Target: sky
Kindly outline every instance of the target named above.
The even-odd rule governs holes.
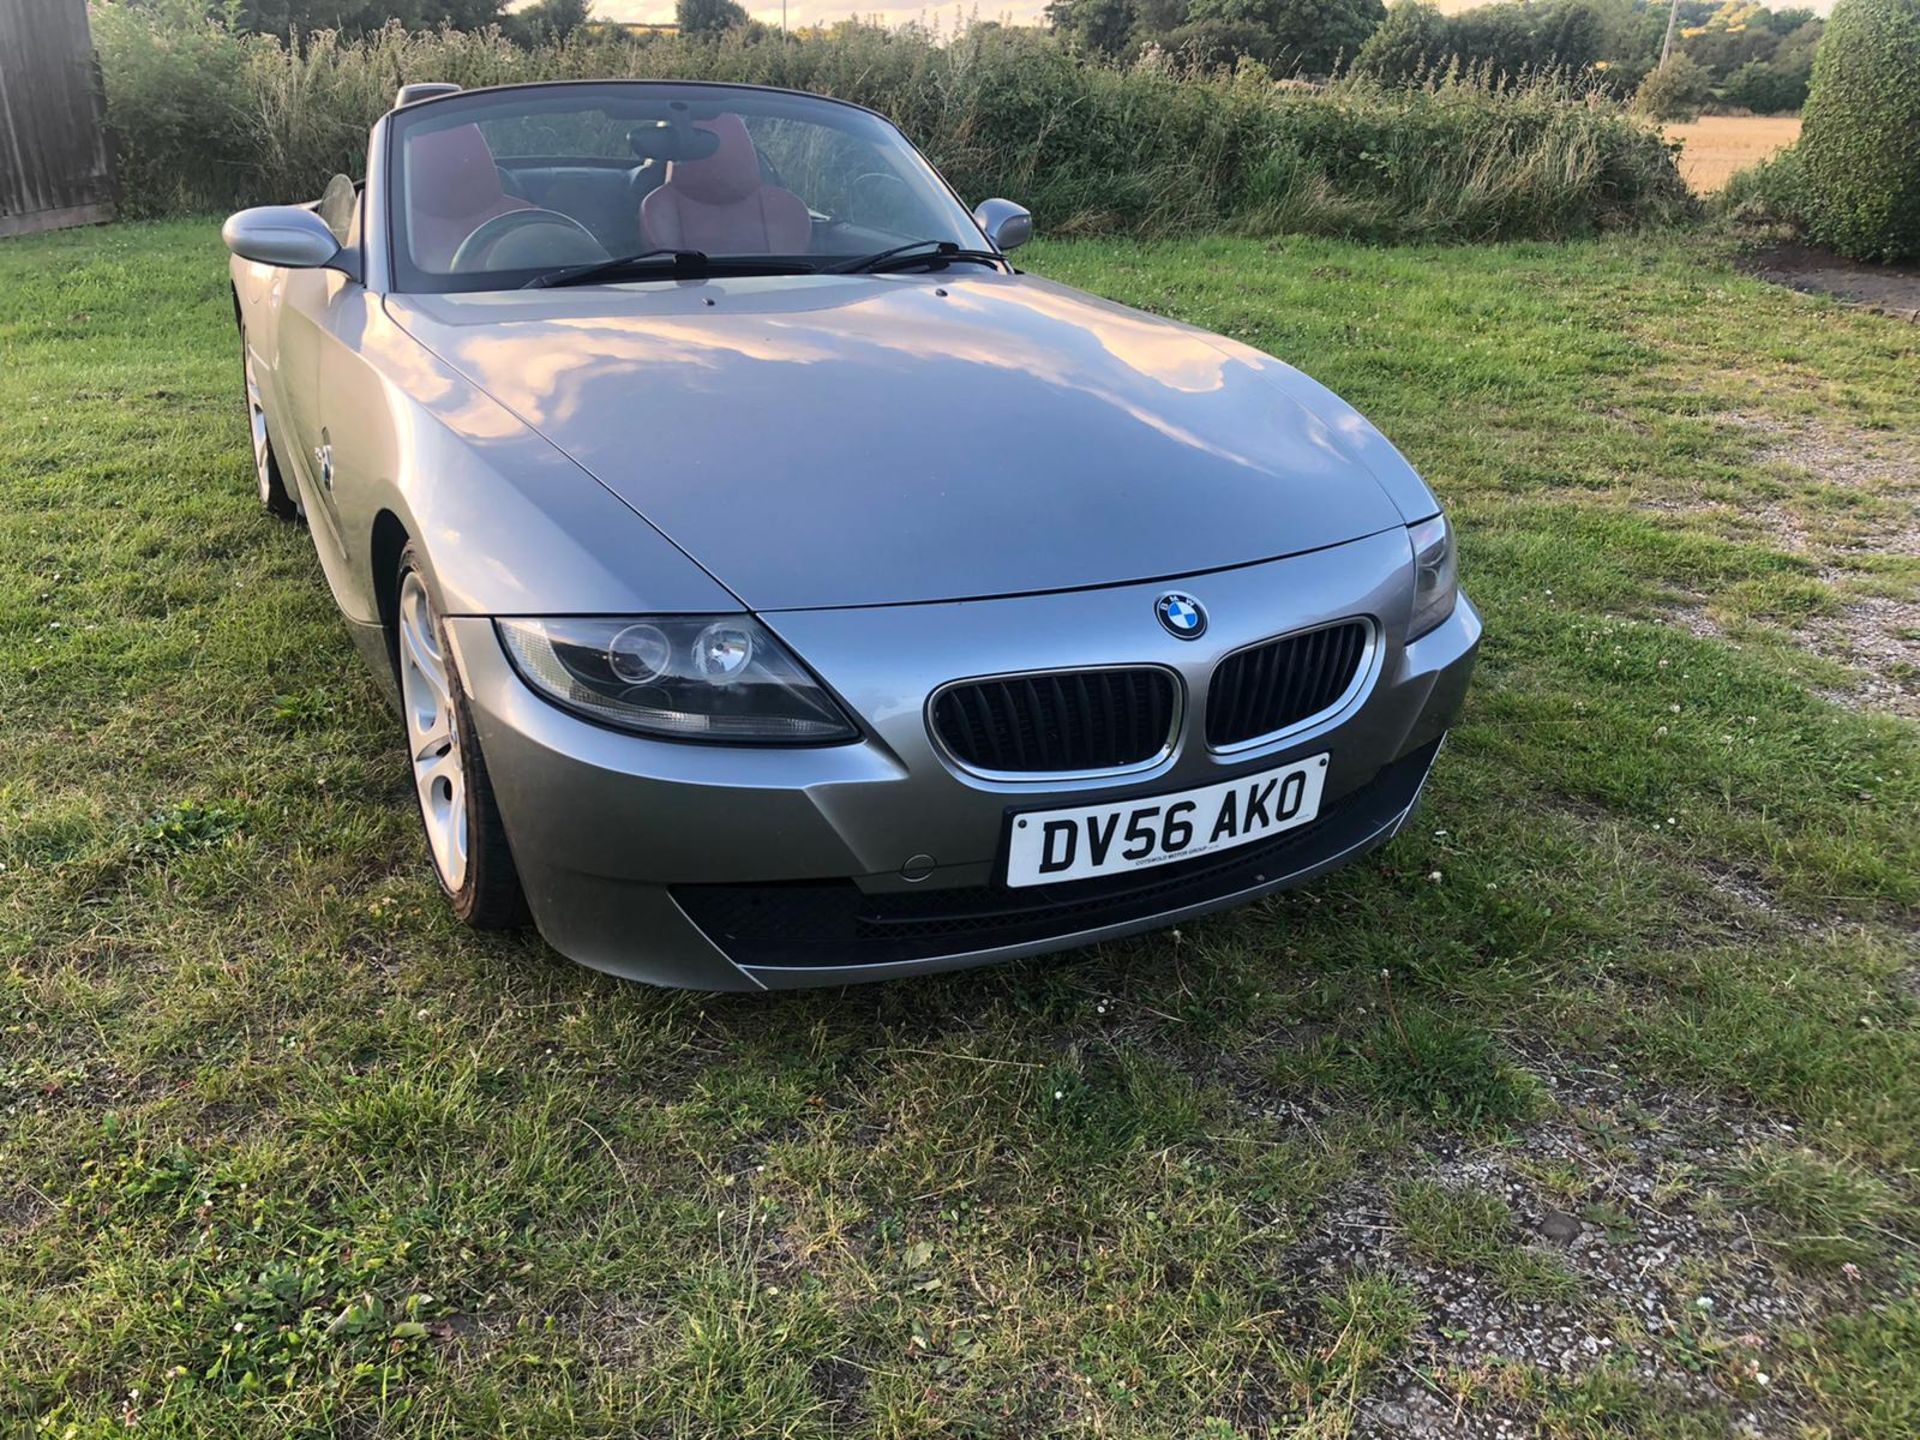
[[[855,0],[788,0],[787,22],[793,28],[854,17],[877,18],[891,26],[917,20],[949,32],[956,28],[956,21],[977,14],[980,19],[1010,19],[1022,23],[1036,23],[1043,14],[1046,0],[986,0],[982,3],[934,5],[905,3],[859,3]],[[672,21],[675,11],[673,0],[597,0],[594,16],[602,20],[644,22]],[[762,0],[743,0],[753,18],[775,25],[782,19],[778,2],[769,6]],[[1780,0],[1774,8],[1809,8],[1822,15],[1829,11],[1834,0]],[[1454,12],[1482,4],[1487,0],[1438,0],[1440,10]]]

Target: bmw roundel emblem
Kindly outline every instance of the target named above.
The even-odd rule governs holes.
[[[1163,627],[1175,637],[1186,640],[1198,639],[1205,631],[1208,623],[1205,610],[1197,599],[1182,592],[1166,592],[1156,600],[1155,613]]]

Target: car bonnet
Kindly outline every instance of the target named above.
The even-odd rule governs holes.
[[[1426,491],[1374,428],[1294,369],[1244,346],[1030,277],[955,271],[942,275],[760,277],[628,284],[570,290],[388,296],[388,311],[403,328],[573,458],[756,610],[893,604],[1038,592],[1188,575],[1326,548],[1417,519]]]

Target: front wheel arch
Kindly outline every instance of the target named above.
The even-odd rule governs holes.
[[[276,519],[296,521],[303,517],[302,507],[278,460],[265,405],[264,389],[256,379],[251,345],[235,291],[237,337],[241,348],[243,397],[249,431],[257,496],[263,508]]]
[[[401,531],[403,541],[394,557],[391,585],[384,587],[394,614],[389,643],[394,650],[408,763],[415,782],[415,797],[436,878],[458,920],[475,929],[508,929],[526,922],[528,910],[459,670],[437,609],[431,573],[423,556]],[[399,659],[403,625],[407,629],[405,667]],[[447,868],[457,857],[458,869],[450,875]],[[384,514],[399,531],[398,519]]]
[[[399,680],[398,607],[401,557],[410,541],[410,535],[402,522],[392,511],[383,509],[375,518],[371,532],[369,560],[372,585],[393,678],[397,686]]]

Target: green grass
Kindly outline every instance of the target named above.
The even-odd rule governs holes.
[[[1810,1151],[1774,1147],[1758,1148],[1743,1156],[1727,1175],[1730,1192],[1756,1215],[1770,1243],[1794,1263],[1807,1268],[1838,1268],[1868,1261],[1884,1250],[1887,1239],[1899,1239],[1896,1228],[1910,1222],[1901,1196],[1877,1176]]]
[[[1465,1383],[1471,1405],[1557,1436],[1722,1434],[1748,1408],[1834,1436],[1911,1434],[1920,1061],[1914,981],[1920,885],[1920,739],[1912,722],[1857,708],[1859,677],[1808,647],[1867,592],[1912,599],[1920,566],[1886,546],[1799,553],[1761,508],[1815,523],[1911,524],[1912,495],[1781,464],[1754,418],[1820,435],[1836,453],[1920,431],[1920,332],[1742,280],[1695,241],[1393,250],[1306,241],[1040,245],[1034,269],[1233,335],[1300,364],[1380,422],[1453,507],[1489,640],[1476,686],[1416,826],[1379,856],[1297,894],[1168,933],[1048,961],[830,994],[724,999],[641,990],[568,965],[530,936],[474,937],[448,921],[427,875],[393,727],[334,615],[305,533],[269,522],[253,504],[225,282],[212,224],[178,222],[0,244],[0,1429],[163,1435],[1210,1436],[1347,1433],[1380,1396],[1447,1382],[1429,1295],[1378,1248],[1329,1252],[1329,1235],[1399,1235],[1407,1220],[1343,1230],[1357,1194],[1433,1198],[1433,1153],[1468,1146],[1629,1245],[1649,1221],[1615,1174],[1649,1145],[1671,1160],[1676,1210],[1710,1195],[1791,1304],[1760,1328],[1771,1388],[1742,1378],[1718,1329],[1656,1342],[1698,1370],[1684,1391],[1610,1362],[1564,1376],[1490,1362]],[[1444,1202],[1421,1216],[1428,1268],[1484,1270],[1504,1304],[1582,1306],[1599,1334],[1625,1323],[1599,1283]]]
[[[1404,1235],[1410,1252],[1421,1260],[1452,1267],[1489,1264],[1509,1247],[1514,1220],[1507,1204],[1497,1196],[1470,1186],[1450,1186],[1423,1179],[1404,1181],[1394,1196],[1394,1216]]]
[[[1538,1246],[1519,1244],[1513,1211],[1501,1197],[1471,1185],[1451,1185],[1424,1178],[1406,1178],[1392,1193],[1393,1221],[1414,1261],[1453,1270],[1484,1270],[1503,1299],[1520,1304],[1562,1302],[1572,1299],[1581,1290],[1579,1278],[1558,1256]]]

